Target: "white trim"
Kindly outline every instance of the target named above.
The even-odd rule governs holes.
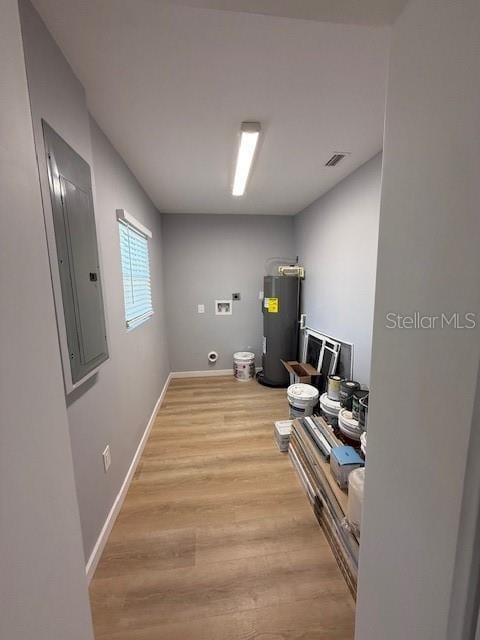
[[[117,220],[125,223],[129,225],[135,229],[148,238],[152,238],[152,232],[138,220],[134,216],[130,214],[124,209],[116,209],[116,214]]]
[[[183,378],[206,377],[233,375],[233,368],[228,369],[213,369],[209,370],[187,371],[179,371],[171,373],[171,378],[174,379]]]
[[[147,320],[153,316],[155,312],[154,312],[153,307],[151,310],[135,318],[130,319],[125,321],[126,327],[128,332],[136,328],[142,324]]]
[[[137,466],[139,462],[155,420],[164,398],[173,374],[169,373],[160,395],[155,405],[147,425],[121,487],[112,506],[86,565],[86,573],[88,582],[90,582],[94,574],[108,538],[125,498]]]
[[[218,369],[190,371],[180,371],[170,373],[172,379],[190,378],[203,377],[210,377],[231,375],[233,378],[233,367],[229,369]],[[260,371],[263,367],[255,367],[256,372]]]

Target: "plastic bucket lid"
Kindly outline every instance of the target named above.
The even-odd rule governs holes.
[[[321,395],[320,400],[321,407],[325,412],[330,413],[337,415],[340,409],[340,402],[335,400],[331,400],[326,393]]]
[[[361,445],[361,449],[364,455],[366,454],[367,440],[367,433],[363,431],[360,437]]]
[[[312,402],[317,400],[319,393],[317,389],[311,385],[306,384],[302,383],[296,383],[288,387],[287,392],[288,397],[293,400],[312,401]]]
[[[348,429],[357,430],[359,427],[358,421],[353,418],[352,412],[344,408],[339,411],[339,419]]]
[[[353,439],[359,440],[362,431],[359,426],[358,421],[352,418],[352,413],[345,409],[341,409],[338,415],[338,425],[340,429],[344,434]]]
[[[233,354],[234,360],[243,361],[249,361],[255,358],[255,354],[251,352],[237,352]]]

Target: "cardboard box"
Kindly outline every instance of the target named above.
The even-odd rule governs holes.
[[[312,376],[318,376],[319,374],[317,370],[312,365],[305,363],[300,363],[297,361],[282,361],[283,365],[289,373],[290,377],[290,384],[300,383],[311,384],[312,382]]]
[[[293,420],[289,419],[290,420],[283,420],[274,422],[274,434],[275,440],[281,452],[287,452],[288,450],[291,432],[292,428]]]
[[[332,475],[341,489],[346,489],[348,486],[348,477],[351,471],[364,466],[364,461],[353,447],[349,446],[339,446],[332,448],[330,456],[330,466]]]

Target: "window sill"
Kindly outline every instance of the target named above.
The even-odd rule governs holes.
[[[154,311],[152,309],[152,311],[137,318],[126,322],[127,333],[137,328],[143,324],[148,320],[154,315]]]

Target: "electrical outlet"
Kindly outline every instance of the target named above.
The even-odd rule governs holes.
[[[264,297],[264,291],[259,291],[258,299],[263,301]]]
[[[205,305],[203,304],[198,304],[197,307],[197,311],[200,315],[201,314],[205,313]]]
[[[111,453],[109,445],[108,444],[102,454],[103,461],[104,467],[106,473],[111,465],[112,458],[111,460]]]

